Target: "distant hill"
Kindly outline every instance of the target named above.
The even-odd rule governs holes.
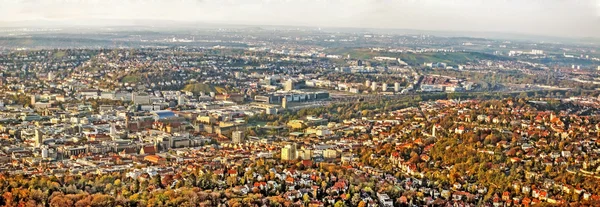
[[[579,39],[580,42],[587,43],[593,43],[600,44],[600,38],[596,37],[587,37]]]
[[[403,35],[420,35],[424,34],[442,37],[468,37],[522,41],[532,41],[580,43],[598,43],[599,39],[592,37],[588,38],[580,36],[576,33],[565,37],[542,34],[533,34],[490,31],[458,31],[430,30],[413,29],[391,28],[372,28],[350,27],[319,27],[295,25],[282,25],[246,24],[234,23],[226,21],[216,21],[212,22],[196,21],[166,20],[158,18],[152,19],[124,19],[102,18],[86,18],[80,19],[53,20],[43,19],[17,21],[12,21],[0,20],[0,28],[44,28],[61,29],[57,32],[64,32],[80,34],[82,30],[92,30],[105,29],[109,28],[114,31],[148,30],[149,31],[166,31],[170,32],[182,30],[195,30],[199,28],[207,29],[230,28],[258,31],[263,31],[277,29],[290,29],[315,30],[326,32],[390,34]],[[37,32],[28,31],[29,34]]]
[[[374,51],[369,49],[359,48],[334,48],[326,50],[326,52],[343,56],[350,55],[352,58],[366,60],[379,56],[400,58],[408,64],[414,66],[421,65],[426,62],[430,62],[434,63],[439,62],[443,62],[451,65],[464,64],[470,62],[474,62],[478,60],[504,60],[509,58],[484,53],[474,52],[453,52],[445,53],[441,52],[421,53],[396,53],[381,51]]]
[[[207,84],[199,83],[192,83],[194,84],[189,84],[184,87],[183,90],[184,91],[193,92],[191,93],[197,94],[201,92],[206,93],[214,92],[217,93],[225,93],[228,91],[224,89],[224,88]]]

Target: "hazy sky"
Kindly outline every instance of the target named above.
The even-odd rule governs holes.
[[[209,23],[276,25],[332,27],[395,28],[406,29],[466,31],[486,31],[578,37],[587,36],[600,38],[600,0],[0,0],[0,22],[7,22],[39,20],[81,25],[88,21],[96,19],[125,19],[129,20],[148,19],[187,21],[199,21]]]

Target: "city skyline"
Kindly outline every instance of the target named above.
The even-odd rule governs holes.
[[[0,164],[0,206],[176,206],[225,207],[258,206],[288,207],[505,206],[600,206],[600,44],[596,0],[292,0],[0,0]]]
[[[600,37],[600,12],[600,0],[582,0],[570,1],[554,0],[546,1],[480,0],[476,1],[458,0],[449,1],[431,0],[401,0],[397,1],[385,0],[371,1],[367,0],[335,1],[302,0],[298,1],[259,0],[241,1],[186,0],[172,1],[159,0],[147,1],[116,1],[52,0],[48,1],[32,0],[20,0],[12,1],[4,0],[0,9],[0,27],[31,26],[129,26],[139,24],[145,20],[157,20],[197,24],[201,23],[231,25],[258,25],[361,28],[388,29],[407,29],[435,31],[467,31],[522,34],[567,37]]]

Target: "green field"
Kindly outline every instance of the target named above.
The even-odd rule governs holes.
[[[227,92],[224,88],[216,86],[200,83],[195,83],[193,84],[189,84],[184,87],[183,91],[187,91],[197,94],[201,92],[206,93],[214,92],[217,93],[225,93]]]
[[[137,83],[141,81],[141,76],[139,75],[128,75],[124,77],[121,80],[121,82],[126,83]]]
[[[66,52],[62,50],[55,52],[53,55],[54,58],[58,59],[63,58],[66,54]]]

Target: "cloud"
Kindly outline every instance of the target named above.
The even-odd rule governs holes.
[[[155,19],[185,21],[195,21],[230,24],[256,24],[336,27],[403,28],[412,29],[513,32],[567,36],[573,35],[586,36],[600,36],[599,18],[600,14],[600,0],[0,0],[0,21],[45,20],[78,21],[89,19]]]
[[[596,5],[597,16],[600,17],[600,0],[597,0]]]

